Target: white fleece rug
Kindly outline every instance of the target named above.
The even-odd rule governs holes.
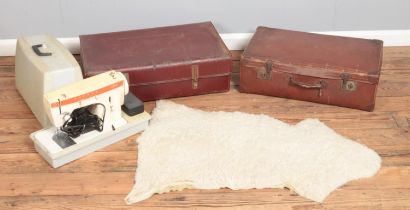
[[[377,153],[367,147],[346,138],[338,134],[317,119],[306,119],[295,125],[288,124],[265,115],[258,115],[235,112],[207,112],[191,108],[168,101],[159,101],[153,113],[150,125],[138,139],[138,163],[135,184],[132,190],[125,199],[128,204],[138,202],[148,198],[156,193],[162,193],[186,188],[207,189],[217,189],[226,187],[231,189],[272,188],[282,188],[286,187],[307,198],[321,203],[331,192],[349,181],[365,177],[373,176],[380,168],[381,160]]]

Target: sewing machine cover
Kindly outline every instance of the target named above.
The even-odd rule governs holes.
[[[82,64],[84,77],[88,77],[112,69],[123,72],[128,78],[131,92],[144,101],[149,101],[159,99],[203,94],[228,91],[230,87],[231,57],[230,53],[211,22],[200,23],[156,28],[80,36]]]

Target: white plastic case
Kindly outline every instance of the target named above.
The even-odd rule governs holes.
[[[51,36],[47,35],[40,35],[38,36],[24,37],[17,40],[15,63],[15,75],[16,87],[42,126],[46,128],[52,125],[49,120],[44,110],[43,101],[43,95],[48,92],[59,88],[63,86],[83,79],[81,69],[79,65],[73,56],[58,40]]]

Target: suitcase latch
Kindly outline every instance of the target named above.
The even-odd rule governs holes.
[[[265,68],[259,69],[258,68],[257,75],[257,79],[267,80],[271,80],[272,78],[272,67],[273,65],[271,60],[268,60],[265,64]]]
[[[357,89],[357,85],[355,81],[350,81],[350,74],[347,73],[343,73],[340,75],[342,79],[342,83],[341,88],[344,90],[351,91],[355,91]]]
[[[193,89],[197,89],[198,87],[199,73],[199,69],[198,65],[194,64],[196,65],[192,65],[191,67],[192,81],[192,87]]]

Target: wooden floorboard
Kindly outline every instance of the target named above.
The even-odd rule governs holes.
[[[238,190],[221,189],[217,190],[186,190],[153,196],[149,199],[131,206],[126,206],[123,200],[133,184],[137,160],[137,142],[138,134],[91,154],[72,163],[57,169],[51,168],[36,152],[28,134],[41,128],[29,109],[15,88],[14,79],[14,57],[0,57],[0,209],[135,209],[168,208],[177,209],[184,208],[207,209],[219,207],[221,209],[389,209],[410,209],[410,47],[386,47],[383,51],[383,64],[374,112],[366,112],[344,108],[278,98],[239,93],[237,89],[239,81],[239,61],[242,51],[232,51],[233,61],[233,75],[232,90],[226,93],[171,99],[176,102],[207,111],[238,111],[268,115],[290,123],[296,123],[306,118],[318,118],[339,133],[373,149],[382,157],[382,169],[374,177],[350,182],[335,191],[322,203],[312,202],[286,189]],[[147,111],[154,109],[154,102],[145,103]],[[76,55],[76,59],[80,61],[80,56]]]

